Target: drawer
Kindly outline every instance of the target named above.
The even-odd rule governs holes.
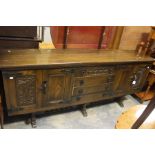
[[[109,92],[110,93],[103,92],[105,93],[101,92],[99,93],[90,94],[86,95],[76,96],[72,97],[72,103],[75,104],[86,103],[100,101],[106,99],[112,98],[113,96],[113,94]]]
[[[114,67],[112,66],[109,66],[105,67],[88,67],[77,69],[76,70],[74,75],[76,76],[74,77],[80,77],[89,76],[101,74],[113,74],[114,72]]]
[[[94,93],[108,91],[110,91],[110,89],[112,85],[112,83],[109,83],[107,84],[95,86],[81,87],[74,87],[72,92],[72,96],[76,96],[89,94]]]
[[[75,87],[84,86],[98,86],[102,85],[106,83],[110,83],[110,82],[114,81],[114,75],[102,74],[98,74],[100,75],[94,75],[82,77],[76,77],[74,78],[74,82],[73,86]]]
[[[112,74],[114,71],[114,67],[93,67],[95,68],[91,68],[87,69],[86,74],[86,76],[91,75],[104,74]]]

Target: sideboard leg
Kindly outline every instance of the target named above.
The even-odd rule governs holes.
[[[36,128],[37,127],[36,122],[36,118],[34,113],[32,113],[30,117],[29,115],[29,117],[25,122],[26,124],[30,124],[31,123],[32,128]]]
[[[4,129],[4,125],[3,127],[4,122],[3,119],[4,121],[3,116],[2,114],[0,117],[0,119],[1,129]]]
[[[88,115],[86,109],[86,104],[82,105],[81,111],[84,117],[87,117]]]
[[[32,128],[36,128],[37,127],[36,122],[36,118],[35,113],[32,113],[31,118],[31,122]]]
[[[126,99],[123,97],[119,97],[121,98],[117,98],[116,100],[118,104],[120,107],[124,107],[123,101]]]
[[[25,120],[25,124],[29,125],[31,122],[31,116],[27,116],[29,117]]]

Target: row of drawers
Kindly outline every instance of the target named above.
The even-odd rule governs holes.
[[[96,101],[92,97],[104,99],[116,96],[120,96],[128,93],[129,94],[133,92],[139,91],[143,85],[142,84],[141,82],[146,78],[145,74],[147,74],[145,70],[147,66],[148,65],[130,65],[125,67],[120,66],[120,68],[117,73],[117,69],[114,70],[115,67],[110,67],[110,66],[102,68],[98,68],[86,69],[88,70],[84,73],[86,74],[81,75],[77,73],[74,78],[73,84],[72,95],[73,98],[78,101],[83,100],[87,100]],[[144,73],[139,75],[144,76],[144,79],[138,76],[140,72]],[[136,85],[132,84],[134,80],[136,80]],[[131,77],[135,77],[132,80]],[[114,95],[113,91],[114,92],[116,93]],[[118,86],[118,90],[116,89]]]
[[[75,75],[74,79],[72,92],[72,96],[76,96],[87,95],[97,93],[107,93],[111,91],[112,90],[111,87],[113,84],[115,76],[114,72],[113,67],[106,67],[102,68],[97,68],[87,69],[83,75],[77,74]]]

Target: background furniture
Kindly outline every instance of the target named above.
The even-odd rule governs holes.
[[[136,94],[136,95],[139,99],[140,102],[146,101],[152,99],[154,95],[155,91],[154,93],[154,89],[153,91],[151,88],[155,82],[155,71],[154,70],[150,70],[147,80],[147,86],[145,90],[146,91],[144,91],[137,93]]]
[[[155,110],[154,112],[155,104],[155,95],[147,106],[145,105],[140,105],[134,106],[129,109],[121,114],[118,119],[115,126],[116,129],[131,129],[129,128],[136,129],[138,128],[143,129],[155,129]]]
[[[43,41],[42,40],[42,27],[32,26],[0,26],[0,49],[17,49],[21,48],[23,49],[34,48],[38,48],[39,46],[39,42]]]
[[[119,26],[115,27],[117,26],[51,26],[51,31],[52,39],[53,43],[56,48],[74,48],[93,49],[110,49],[115,48],[116,50],[119,44],[121,35],[124,27]]]
[[[151,26],[124,26],[123,32],[120,40],[119,49],[122,50],[136,50],[137,46],[137,44],[139,44],[141,42],[142,38],[142,34],[149,34],[151,30]]]
[[[155,74],[154,69],[155,64],[153,64],[152,69],[151,71],[150,69],[150,72],[146,81],[147,81],[146,86],[144,90],[142,92],[138,93],[135,94],[138,100],[141,102],[149,100],[153,98],[155,92],[154,88],[155,80]],[[141,42],[142,40],[145,44],[144,45],[143,51],[145,51],[147,55],[149,55],[153,57],[154,59],[155,57],[155,40],[154,42],[155,38],[155,27],[152,27],[152,28],[149,34],[148,33],[148,37],[142,37],[142,38]]]
[[[8,50],[2,50],[0,60],[0,68],[2,72],[5,95],[7,107],[8,115],[15,115],[32,113],[33,115],[37,112],[61,108],[78,105],[81,105],[82,112],[86,117],[86,105],[90,103],[107,99],[116,98],[137,92],[141,90],[144,84],[149,71],[149,69],[153,61],[150,57],[136,58],[134,51],[104,50],[76,50],[70,49],[40,50],[36,50]]]
[[[51,26],[51,34],[53,43],[56,48],[91,48],[95,49],[99,48],[104,49],[111,49],[130,50],[136,50],[137,44],[140,42],[142,33],[150,33],[152,27],[148,26]]]
[[[154,118],[155,114],[154,112],[153,114],[153,111],[155,107],[155,94],[154,96],[151,100],[149,104],[148,104],[146,108],[140,116],[132,126],[131,128],[134,129],[136,129],[140,127],[144,121],[147,121],[145,120],[149,117],[147,116],[151,117],[148,115],[152,114],[152,118],[149,118],[151,119],[149,120],[154,122],[155,116]],[[154,128],[155,128],[155,124],[151,127]]]
[[[42,32],[42,27],[32,26],[0,26],[0,55],[1,53],[1,49],[21,49],[38,48],[39,46],[39,42],[43,41],[42,40],[43,30]],[[4,119],[3,110],[5,110],[6,111],[4,107],[2,106],[4,105],[1,101],[1,96],[0,97],[0,117],[1,127],[3,127],[3,123]],[[2,85],[2,80],[0,77],[0,86]],[[0,87],[0,95],[1,95],[2,91],[2,87]],[[8,52],[7,50],[6,52]],[[0,56],[1,58],[1,54]]]

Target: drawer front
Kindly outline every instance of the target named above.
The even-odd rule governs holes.
[[[75,77],[81,77],[90,76],[104,74],[113,74],[115,69],[114,68],[113,66],[108,66],[106,67],[88,67],[77,69],[76,70],[74,74]]]
[[[74,80],[74,87],[85,86],[100,86],[106,83],[108,83],[112,82],[114,77],[113,75],[105,74],[101,74],[97,75],[93,75],[82,77],[76,77]]]
[[[90,94],[86,95],[76,96],[72,97],[72,103],[75,104],[86,103],[100,101],[102,100],[111,98],[113,95],[113,94],[109,92],[110,93],[103,92],[98,93]]]
[[[101,92],[110,91],[111,89],[112,83],[108,83],[110,84],[99,85],[101,86],[95,86],[81,87],[74,87],[72,92],[72,96],[76,96],[89,94],[94,93]]]

